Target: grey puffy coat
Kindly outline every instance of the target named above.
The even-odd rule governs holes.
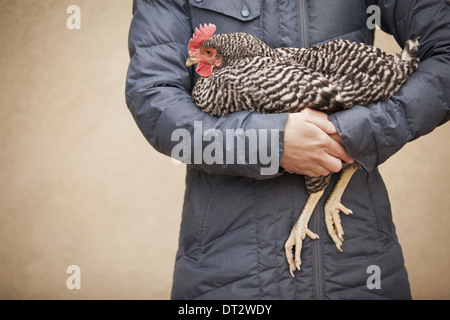
[[[250,154],[246,155],[247,164],[196,163],[187,165],[186,188],[179,241],[173,280],[172,299],[409,299],[410,291],[401,249],[394,228],[387,192],[377,167],[407,143],[429,132],[449,119],[450,91],[450,2],[446,0],[387,0],[383,1],[341,0],[171,0],[139,0],[134,2],[134,16],[130,30],[129,47],[131,58],[127,79],[126,98],[130,110],[143,134],[156,150],[169,156],[179,141],[171,138],[175,129],[183,128],[194,136],[194,121],[201,121],[203,131],[213,128],[225,133],[227,129],[279,129],[279,148],[271,151],[283,156],[283,135],[287,114],[267,115],[245,112],[239,112],[218,118],[207,115],[198,110],[191,100],[190,91],[196,78],[192,68],[186,69],[187,44],[195,28],[204,23],[215,23],[218,33],[243,31],[256,35],[273,47],[298,47],[311,46],[341,37],[349,40],[372,43],[373,31],[367,28],[367,6],[375,4],[381,8],[381,29],[393,34],[401,46],[408,39],[421,35],[420,66],[397,95],[388,101],[377,103],[369,108],[358,106],[330,117],[340,134],[348,152],[364,169],[356,172],[341,201],[356,214],[341,217],[345,232],[344,253],[338,252],[325,227],[323,206],[337,179],[336,174],[309,222],[310,229],[319,234],[320,240],[305,240],[302,252],[302,270],[293,279],[289,273],[284,252],[284,243],[307,198],[303,177],[278,171],[270,175],[261,175],[262,162],[248,163]],[[379,287],[366,286],[374,270],[380,271]]]

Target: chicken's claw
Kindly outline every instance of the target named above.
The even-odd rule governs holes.
[[[307,224],[301,223],[296,223],[293,228],[288,239],[285,244],[285,250],[287,261],[288,262],[291,276],[294,277],[294,273],[296,269],[300,271],[301,261],[301,250],[303,241],[307,234],[312,240],[319,239],[319,236],[307,228]],[[293,249],[295,245],[295,254],[293,254]]]
[[[310,230],[308,228],[308,223],[315,208],[324,191],[324,190],[318,191],[320,192],[310,194],[307,202],[304,208],[292,230],[285,244],[285,251],[286,257],[292,277],[294,277],[294,273],[296,269],[300,270],[301,262],[301,252],[303,241],[308,235],[312,240],[319,239],[319,236]],[[295,245],[295,253],[292,252]]]
[[[343,240],[344,231],[342,227],[341,221],[339,213],[341,211],[347,215],[354,214],[351,210],[342,205],[340,201],[335,198],[330,198],[327,202],[324,209],[325,213],[325,220],[328,232],[332,239],[336,245],[337,249],[341,252],[343,251],[341,247],[343,243],[344,239]]]
[[[343,230],[340,217],[339,215],[340,211],[347,215],[353,214],[352,210],[349,209],[342,205],[341,200],[343,194],[352,176],[357,169],[357,164],[352,164],[343,170],[339,179],[324,207],[325,216],[325,220],[328,232],[336,246],[339,251],[343,253],[342,247],[344,231]]]

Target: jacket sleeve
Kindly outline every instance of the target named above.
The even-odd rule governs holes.
[[[430,132],[450,119],[449,109],[450,105],[450,2],[446,0],[394,0],[390,1],[380,0],[365,1],[369,5],[375,4],[379,6],[381,13],[381,28],[385,31],[392,34],[401,46],[409,39],[420,36],[420,49],[419,54],[421,61],[418,68],[410,77],[399,93],[387,101],[376,103],[369,107],[355,106],[348,110],[330,116],[330,120],[334,123],[343,140],[348,153],[368,171],[384,162],[407,143]]]
[[[233,143],[225,140],[230,131],[235,134],[234,139],[241,137],[246,141],[250,140],[246,133],[251,131],[267,133],[264,146],[269,148],[262,153],[270,156],[272,151],[279,162],[283,152],[284,128],[287,118],[287,114],[267,115],[245,112],[238,112],[222,117],[214,117],[201,112],[192,101],[190,94],[192,83],[192,68],[186,69],[185,62],[188,56],[187,45],[193,31],[190,23],[187,2],[180,0],[166,1],[134,0],[133,17],[129,34],[129,50],[131,58],[127,75],[126,92],[126,102],[138,126],[145,137],[157,151],[170,156],[175,148],[182,142],[182,138],[189,137],[191,143],[185,151],[190,150],[189,154],[183,154],[185,162],[189,165],[209,173],[250,177],[258,179],[267,179],[281,174],[278,164],[275,171],[263,172],[269,165],[267,160],[259,160],[259,142],[256,149],[248,147],[237,150],[238,142]],[[207,164],[202,155],[206,147],[210,151],[213,140],[215,151],[210,153],[214,156],[214,161]],[[235,151],[239,160],[230,156],[230,148]],[[277,148],[270,150],[273,142]],[[244,150],[244,154],[238,154],[239,150]],[[268,133],[273,131],[278,135],[272,135]],[[202,139],[204,133],[209,139]],[[197,134],[201,129],[201,135]],[[217,139],[221,138],[223,143]]]

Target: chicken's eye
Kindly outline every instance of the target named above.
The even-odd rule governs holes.
[[[204,52],[208,55],[211,55],[212,53],[212,51],[211,50],[207,50]]]

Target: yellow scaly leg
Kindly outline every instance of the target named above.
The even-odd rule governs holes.
[[[357,164],[353,164],[345,169],[344,169],[326,204],[324,209],[325,213],[325,220],[328,232],[332,239],[336,245],[337,249],[342,252],[343,251],[341,247],[342,245],[344,231],[343,230],[339,213],[341,210],[345,215],[353,214],[352,211],[341,204],[341,198],[352,176],[357,168]]]
[[[300,271],[301,259],[301,250],[303,241],[307,235],[312,239],[319,239],[319,236],[308,229],[308,223],[315,208],[317,204],[324,192],[324,190],[315,193],[311,193],[304,207],[285,244],[285,252],[287,260],[290,269],[290,273],[294,278],[294,273],[296,268]],[[295,257],[292,250],[295,245]]]

